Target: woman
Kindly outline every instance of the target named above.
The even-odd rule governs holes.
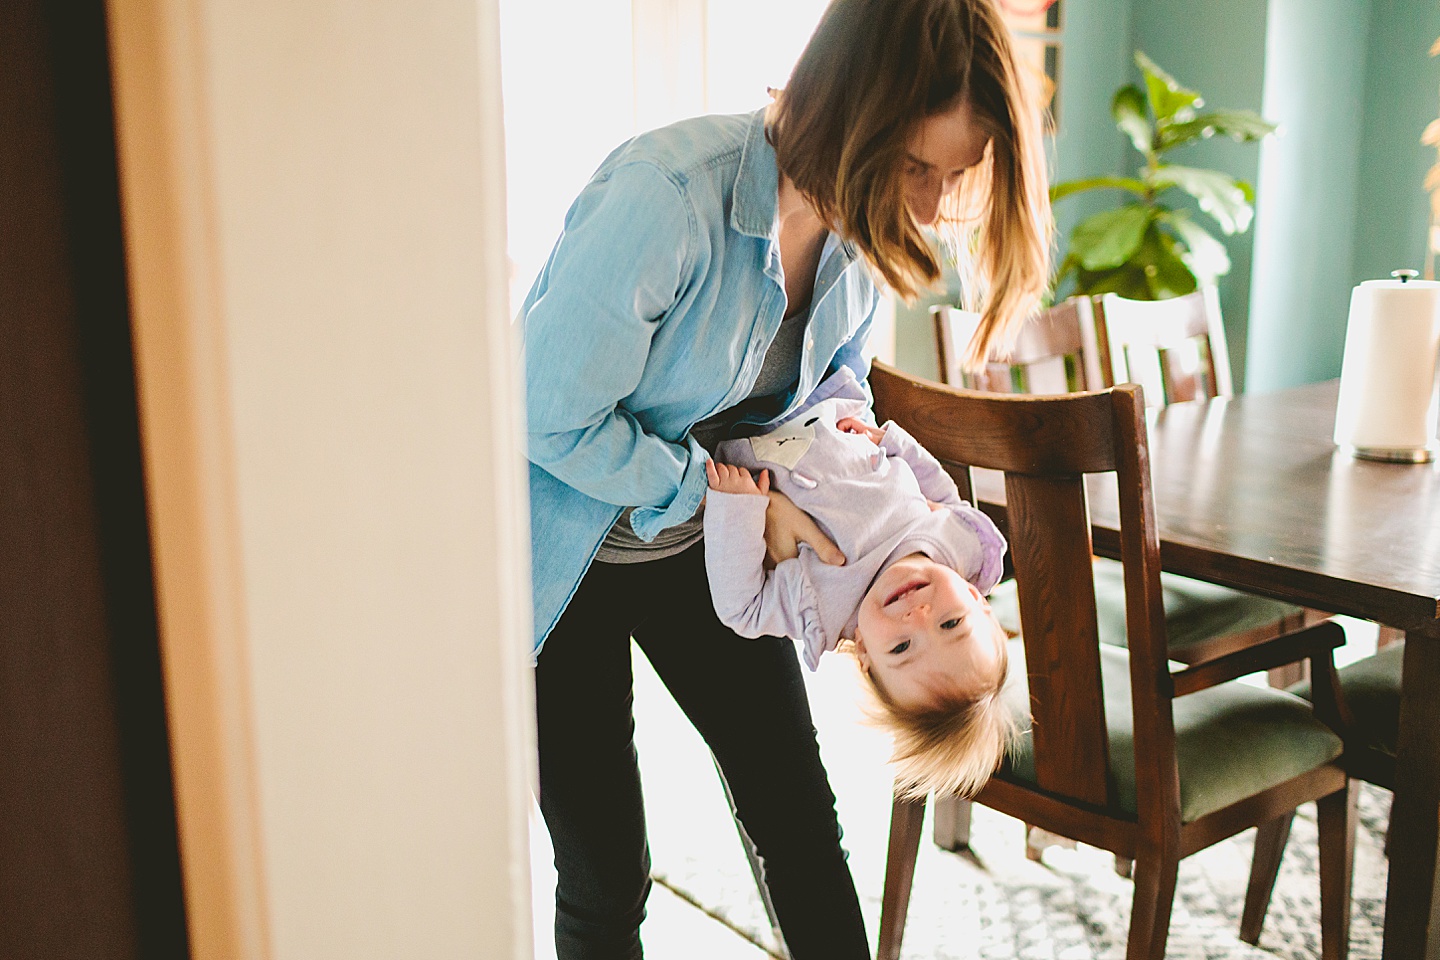
[[[554,843],[558,875],[555,934],[559,957],[637,957],[650,863],[632,733],[629,639],[633,637],[720,762],[743,823],[765,862],[767,885],[795,960],[842,960],[870,955],[794,648],[781,639],[740,640],[715,618],[705,575],[699,510],[706,488],[706,449],[735,431],[783,417],[841,364],[865,378],[862,352],[882,281],[907,298],[936,283],[942,271],[921,227],[964,228],[968,288],[985,315],[971,361],[1006,343],[1033,308],[1047,280],[1050,224],[1036,113],[1027,97],[1004,26],[989,0],[834,0],[772,108],[749,116],[697,118],[638,137],[612,152],[571,207],[561,238],[523,305],[532,512],[541,808]],[[827,555],[834,546],[779,503],[766,537],[780,556],[798,537]]]

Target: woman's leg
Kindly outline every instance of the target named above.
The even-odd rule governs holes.
[[[842,851],[834,798],[821,759],[794,642],[783,638],[741,639],[718,621],[711,601],[700,544],[676,557],[654,563],[649,610],[634,635],[655,670],[712,750],[724,771],[742,821],[764,861],[766,880],[792,957],[796,960],[866,960],[870,955],[851,874]]]
[[[594,564],[542,649],[536,668],[537,725],[540,777],[540,807],[553,841],[557,874],[555,940],[559,960],[637,960],[642,956],[638,933],[650,887],[650,861],[633,733],[630,626],[637,579],[631,567]]]

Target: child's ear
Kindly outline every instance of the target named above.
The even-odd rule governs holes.
[[[852,647],[852,651],[858,662],[862,671],[868,674],[871,668],[871,660],[866,648],[862,637],[857,629],[854,639],[851,643]]]

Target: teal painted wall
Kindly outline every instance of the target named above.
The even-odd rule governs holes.
[[[1427,52],[1440,30],[1440,6],[1432,0],[1272,0],[1265,103],[1288,127],[1287,135],[1264,150],[1261,175],[1262,198],[1257,236],[1252,314],[1265,320],[1250,329],[1250,389],[1269,390],[1338,376],[1351,287],[1363,279],[1387,276],[1391,268],[1421,266],[1429,210],[1421,181],[1435,154],[1417,142],[1423,128],[1440,110],[1440,66]]]
[[[1264,78],[1266,5],[1252,0],[1134,0],[1132,35],[1135,48],[1141,50],[1184,85],[1202,93],[1209,108],[1261,110]],[[1238,390],[1243,383],[1251,285],[1254,227],[1246,233],[1226,237],[1208,216],[1198,212],[1198,206],[1178,191],[1171,191],[1166,202],[1187,206],[1228,247],[1233,267],[1219,285],[1232,368]],[[1166,157],[1176,164],[1220,170],[1256,185],[1259,171],[1260,145],[1218,137],[1178,149]],[[1140,155],[1130,148],[1127,163],[1132,170]]]
[[[1440,34],[1440,4],[1431,0],[1372,0],[1360,151],[1353,281],[1387,276],[1395,268],[1423,268],[1429,206],[1422,182],[1427,169],[1436,162],[1436,150],[1418,143],[1425,126],[1440,113],[1440,61],[1427,55],[1430,46]]]

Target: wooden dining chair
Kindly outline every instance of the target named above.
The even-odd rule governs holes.
[[[1112,353],[1091,298],[1077,296],[1043,311],[1024,326],[1011,354],[1002,362],[991,362],[983,375],[966,374],[958,363],[979,325],[979,314],[942,305],[932,309],[942,382],[1004,393],[1059,393],[1101,389],[1113,385]],[[1324,619],[1309,615],[1302,607],[1165,572],[1161,578],[1171,658],[1186,663],[1200,663]],[[1122,568],[1115,561],[1097,557],[1094,567],[1101,640],[1122,646],[1125,642],[1125,600]],[[1174,342],[1177,347],[1200,330],[1208,336],[1220,327],[1205,298],[1193,295],[1155,318],[1157,327],[1170,329],[1166,337],[1130,337],[1150,343],[1172,343],[1172,334],[1185,334]],[[957,851],[968,844],[968,804],[952,798],[936,804],[934,841],[943,848]],[[1002,585],[992,598],[998,617],[1009,631],[1019,631],[1018,605],[1012,585]],[[1204,348],[1203,356],[1217,364],[1200,382],[1230,387],[1228,360],[1223,347]],[[1027,858],[1039,861],[1046,843],[1044,837],[1031,832],[1026,845]],[[1131,319],[1149,316],[1148,312],[1120,307],[1121,328],[1128,331]],[[1296,680],[1293,670],[1277,670],[1274,684],[1282,687]],[[1182,368],[1178,348],[1165,357]],[[1116,867],[1124,875],[1128,868],[1123,862]]]
[[[1339,670],[1345,752],[1341,760],[1350,777],[1394,791],[1404,647],[1404,640],[1384,646],[1376,653]],[[1294,811],[1258,827],[1241,926],[1241,939],[1257,945],[1290,832]],[[1311,681],[1304,681],[1289,689],[1306,700],[1313,698]],[[1391,838],[1387,837],[1387,853]]]
[[[1171,383],[1170,397],[1228,396],[1231,380],[1218,313],[1218,300],[1209,289],[1176,300],[1143,303],[1112,298],[1073,298],[1048,309],[1026,324],[1011,356],[1002,363],[990,363],[983,377],[967,376],[957,363],[978,326],[979,315],[949,307],[932,308],[943,383],[1011,393],[1053,393],[1099,389],[1121,382],[1142,382],[1148,395]],[[1326,618],[1298,606],[1167,573],[1162,578],[1172,659],[1195,664]],[[1101,597],[1102,637],[1123,643],[1123,585],[1119,566],[1103,559],[1097,561],[1095,573]],[[1150,359],[1160,366],[1178,371],[1150,382],[1128,381],[1128,372],[1144,370],[1144,352],[1125,346],[1132,341],[1154,346]],[[1185,349],[1196,349],[1205,360],[1204,369],[1186,375]],[[1115,325],[1125,337],[1117,341],[1101,313],[1103,301],[1121,320]],[[996,605],[1003,622],[1015,623],[1014,600],[1003,599]],[[1134,366],[1115,367],[1113,358],[1128,354],[1137,360]],[[1145,318],[1153,319],[1158,334],[1136,330]],[[1277,675],[1277,685],[1287,685],[1298,677]],[[1224,393],[1209,392],[1209,383]],[[1218,345],[1205,346],[1218,335]]]
[[[1094,298],[1094,317],[1103,370],[1108,371],[1108,383],[1133,382],[1143,384],[1151,406],[1162,406],[1172,402],[1233,396],[1233,385],[1218,290],[1213,285],[1206,285],[1188,295],[1161,301],[1136,301],[1109,294]],[[1295,627],[1317,623],[1329,617],[1329,613],[1281,604],[1288,609],[1286,626]],[[1270,679],[1273,686],[1286,687],[1304,678],[1304,663],[1274,672]],[[1244,637],[1217,636],[1195,652],[1204,657],[1233,648],[1233,641]]]
[[[1110,383],[1133,382],[1143,384],[1150,406],[1161,406],[1177,401],[1233,396],[1233,387],[1228,352],[1217,288],[1207,285],[1186,296],[1156,301],[1136,301],[1109,294],[1094,298],[1094,314],[1102,358]]]
[[[991,361],[982,375],[965,372],[960,361],[980,324],[980,314],[944,305],[931,307],[941,383],[1000,393],[1053,394],[1099,389],[1110,384],[1101,366],[1101,357],[1090,299],[1074,297],[1041,312],[1023,326],[1009,354],[1003,361]]]
[[[1329,724],[1338,723],[1338,689],[1330,653],[1344,638],[1339,625],[1329,622],[1172,673],[1169,666],[1160,585],[1159,541],[1150,479],[1142,389],[1133,385],[1058,397],[1007,396],[953,388],[905,375],[877,361],[870,376],[877,414],[900,424],[947,466],[965,496],[972,495],[971,467],[1004,472],[1005,514],[1024,631],[1011,645],[1011,676],[1004,695],[1025,732],[976,802],[1136,861],[1127,960],[1163,958],[1180,859],[1251,826],[1270,822],[1303,802],[1318,801],[1321,842],[1321,923],[1324,960],[1342,960],[1347,950],[1354,792],[1339,761],[1343,745]],[[1126,589],[1127,649],[1099,642],[1086,477],[1112,473],[1118,493],[1121,554]],[[896,799],[892,813],[878,952],[879,960],[898,958],[926,802]],[[1317,693],[1314,706],[1284,691],[1230,682],[1241,675],[1308,657]]]

